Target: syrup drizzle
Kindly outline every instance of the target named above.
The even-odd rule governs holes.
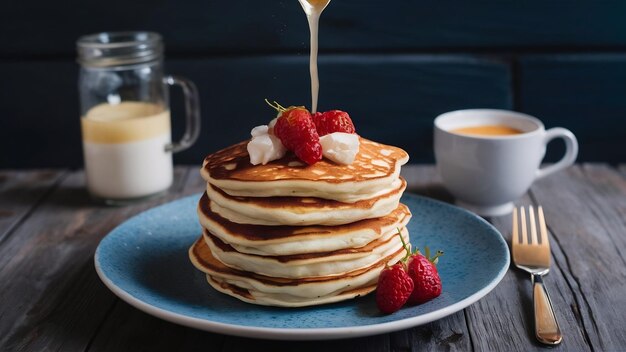
[[[319,19],[322,12],[327,6],[331,0],[299,0],[300,3],[307,17],[310,31],[310,65],[311,87],[311,113],[315,113],[317,109],[319,90],[319,83],[317,62],[318,50],[318,39]]]

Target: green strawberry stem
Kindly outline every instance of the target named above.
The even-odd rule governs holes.
[[[430,261],[434,264],[436,265],[438,262],[439,257],[440,257],[445,253],[442,251],[438,250],[435,255],[431,258],[428,260]]]
[[[429,247],[425,245],[424,250],[424,257],[432,263],[436,265],[438,262],[439,257],[441,257],[444,253],[443,251],[437,250],[437,251],[434,256],[431,257],[431,252]],[[423,255],[417,247],[415,251],[413,254],[419,255]]]
[[[402,235],[400,228],[397,228],[397,233],[399,236],[403,246],[407,254],[400,260],[402,263],[406,263],[409,257],[413,254],[422,255],[418,247],[415,250],[415,252],[411,252],[410,244],[407,245]],[[431,252],[429,246],[424,247],[425,254],[424,256],[432,263],[435,265],[438,263],[438,259],[445,253],[439,250],[438,249],[434,256],[431,257]]]
[[[278,111],[276,112],[283,112],[287,110],[287,109],[282,106],[282,105],[275,101],[273,101],[273,105],[266,97],[265,101],[268,105],[276,110]]]
[[[400,228],[397,228],[397,233],[400,237],[404,250],[405,248],[406,254],[401,260],[402,262],[406,262],[411,254],[410,246],[407,245],[402,235],[401,230]]]
[[[425,246],[425,257],[432,263],[436,265],[438,262],[438,258],[444,254],[444,252],[439,250],[436,253],[433,257],[431,257],[431,253],[429,247],[427,246]],[[416,253],[420,254],[419,250],[420,249],[416,250]]]

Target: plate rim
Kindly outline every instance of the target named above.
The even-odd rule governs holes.
[[[498,240],[507,248],[505,262],[494,279],[487,285],[471,295],[453,304],[431,312],[412,317],[381,323],[343,327],[319,328],[280,328],[258,327],[225,323],[194,317],[164,309],[145,302],[135,297],[115,284],[112,280],[108,278],[102,269],[99,261],[102,241],[130,220],[143,213],[184,199],[193,197],[198,194],[183,197],[143,211],[131,217],[117,226],[102,238],[95,251],[94,262],[97,274],[106,287],[122,300],[141,311],[170,322],[210,332],[243,337],[279,340],[327,340],[368,336],[401,330],[425,324],[440,319],[464,309],[484,297],[498,285],[507,273],[510,265],[510,255],[507,244],[502,235],[494,226],[481,217],[467,210],[451,204],[405,191],[405,195],[455,208],[463,212],[486,225],[498,234]]]

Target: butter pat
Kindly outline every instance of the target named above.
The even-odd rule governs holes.
[[[334,132],[321,137],[320,138],[320,143],[322,147],[323,156],[337,163],[347,165],[352,164],[359,150],[360,142],[357,134],[353,134],[338,132]]]
[[[251,132],[252,138],[247,145],[247,150],[249,154],[251,164],[255,165],[262,164],[264,165],[271,161],[279,159],[285,155],[287,151],[280,140],[276,137],[268,133],[268,125],[256,126]]]

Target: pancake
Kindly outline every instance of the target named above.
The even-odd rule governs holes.
[[[306,298],[284,294],[273,293],[269,294],[249,289],[245,289],[229,283],[225,281],[219,281],[219,278],[215,278],[207,274],[207,280],[212,287],[221,292],[229,295],[248,303],[271,306],[288,307],[300,307],[325,304],[332,303],[364,296],[377,289],[375,284],[367,286],[352,289],[346,288],[346,290],[341,292],[313,298]]]
[[[356,248],[364,246],[390,231],[406,226],[411,217],[410,211],[405,205],[401,204],[389,214],[383,217],[361,220],[353,223],[335,226],[271,226],[240,224],[234,223],[222,217],[210,209],[210,200],[205,193],[198,203],[198,216],[202,226],[224,242],[230,245],[239,252],[252,254],[273,256],[317,252],[332,251],[347,248]]]
[[[205,230],[203,236],[214,257],[224,264],[232,268],[247,271],[252,271],[261,275],[296,279],[300,278],[343,275],[348,272],[369,267],[384,258],[402,249],[403,245],[396,230],[390,231],[380,238],[360,248],[343,249],[329,252],[321,252],[280,256],[265,256],[241,253],[237,252],[233,247],[225,243]],[[401,230],[404,240],[408,243],[408,232],[405,228]]]
[[[353,203],[345,203],[334,200],[308,197],[248,197],[232,196],[212,185],[207,186],[207,194],[211,201],[211,210],[232,222],[243,224],[266,225],[292,225],[296,226],[317,225],[338,225],[350,223],[364,219],[380,217],[387,215],[397,208],[399,201],[406,186],[406,181],[400,177],[400,184],[386,193],[370,199],[361,200]]]
[[[251,165],[246,147],[248,141],[244,141],[207,156],[204,161],[201,174],[206,181],[232,196],[255,197],[295,196],[300,197],[311,197],[329,199],[345,202],[354,202],[365,199],[370,199],[388,188],[399,176],[401,166],[408,161],[408,154],[399,148],[374,142],[360,137],[360,148],[354,162],[349,165],[339,165],[325,158],[309,167],[290,152],[283,158],[262,165]]]
[[[384,258],[367,268],[357,270],[337,276],[325,277],[315,277],[296,279],[290,279],[270,277],[227,267],[214,257],[201,236],[189,249],[189,257],[194,266],[209,276],[209,283],[218,290],[247,302],[264,305],[294,307],[328,303],[342,300],[365,294],[374,290],[380,271],[388,264],[395,263],[405,255],[405,251],[402,249]]]

